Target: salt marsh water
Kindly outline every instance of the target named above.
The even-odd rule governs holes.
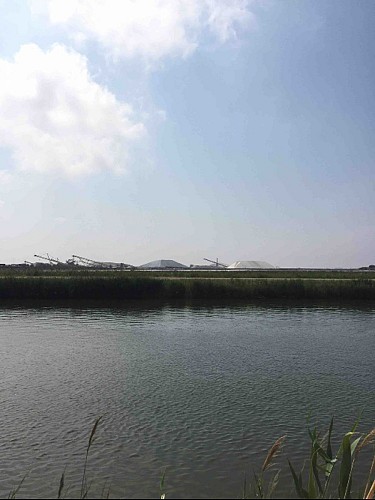
[[[161,471],[167,468],[166,487],[168,498],[240,497],[244,472],[260,466],[267,450],[278,436],[289,434],[280,462],[284,470],[287,456],[297,463],[307,454],[306,418],[311,410],[314,419],[327,427],[332,414],[336,416],[336,431],[347,431],[360,412],[364,409],[360,429],[366,431],[375,424],[375,374],[373,356],[375,349],[375,307],[354,304],[281,304],[229,305],[201,304],[62,305],[48,304],[3,305],[0,309],[0,498],[6,497],[27,473],[18,498],[56,497],[61,474],[66,466],[66,484],[71,487],[66,496],[75,498],[79,490],[86,444],[93,422],[98,415],[104,415],[89,460],[90,497],[100,497],[105,483],[111,488],[111,496],[131,498],[158,497]],[[287,497],[292,488],[286,470],[280,485],[282,494]]]

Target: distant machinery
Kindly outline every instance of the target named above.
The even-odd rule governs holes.
[[[110,262],[103,262],[97,261],[84,257],[76,255],[73,255],[73,257],[70,261],[76,263],[77,259],[79,263],[85,266],[103,269],[131,269],[135,267],[129,264]]]
[[[63,263],[57,259],[55,259],[49,256],[49,254],[46,254],[46,256],[38,255],[39,254],[34,254],[34,257],[44,260],[49,261],[49,263],[51,266],[54,265],[64,265],[64,263]]]
[[[85,266],[92,267],[106,268],[109,266],[106,266],[103,262],[95,261],[94,260],[83,257],[77,255],[73,255],[72,257],[74,262],[78,261],[81,264]]]
[[[34,257],[36,257],[40,259],[48,261],[51,266],[68,267],[69,267],[75,264],[75,262],[71,260],[69,260],[66,262],[65,263],[56,258],[52,258],[47,252],[46,256],[35,254]]]
[[[217,257],[216,261],[211,260],[206,258],[202,259],[204,260],[214,264],[216,268],[226,268],[229,267],[225,264],[219,262]]]

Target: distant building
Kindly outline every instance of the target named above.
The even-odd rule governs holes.
[[[186,266],[173,260],[157,260],[141,265],[140,268],[157,269],[184,269],[188,267]]]
[[[228,266],[228,269],[274,269],[274,266],[264,261],[237,261]]]

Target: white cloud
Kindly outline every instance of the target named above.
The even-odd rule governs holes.
[[[13,62],[0,59],[0,145],[10,149],[17,166],[22,169],[42,172],[59,171],[69,175],[89,174],[101,170],[122,171],[126,168],[130,145],[144,132],[143,124],[134,122],[132,109],[128,104],[118,101],[113,94],[93,81],[88,71],[86,58],[74,51],[57,44],[45,52],[33,43],[21,47]]]
[[[64,224],[67,220],[67,218],[65,217],[60,216],[60,217],[53,218],[55,223],[61,225],[59,224]]]
[[[91,39],[97,41],[105,47],[115,59],[125,57],[141,57],[149,61],[156,61],[166,56],[176,55],[185,56],[193,52],[205,35],[209,34],[222,42],[236,37],[239,29],[248,25],[252,18],[249,7],[252,0],[29,0],[35,11],[46,12],[50,22],[55,25],[62,25],[67,28],[73,39],[78,40]]]
[[[12,178],[12,176],[9,170],[0,170],[0,187],[6,185],[7,185],[11,182]]]

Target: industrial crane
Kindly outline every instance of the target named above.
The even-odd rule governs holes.
[[[205,260],[214,264],[215,264],[216,269],[217,268],[221,267],[222,268],[227,268],[227,265],[219,262],[217,258],[216,261],[211,260],[206,258],[202,259]]]
[[[36,257],[40,259],[47,260],[49,261],[50,265],[54,265],[65,266],[69,265],[69,264],[61,262],[60,260],[50,257],[48,253],[47,255],[46,253],[47,257],[35,254],[34,257]]]
[[[103,263],[101,262],[96,261],[83,257],[76,255],[74,255],[72,256],[74,260],[77,259],[83,263],[83,264],[91,266],[105,267]]]
[[[121,268],[119,269],[127,268],[131,268],[135,267],[129,264],[122,263],[106,262],[101,262],[97,261],[84,257],[76,255],[72,255],[73,259],[77,259],[83,263],[85,265],[98,267],[104,269],[116,269]]]
[[[34,254],[34,257],[44,260],[48,260],[51,265],[56,264],[61,264],[59,260],[57,259],[55,259],[51,258],[47,253],[47,256],[43,256],[36,254]]]

